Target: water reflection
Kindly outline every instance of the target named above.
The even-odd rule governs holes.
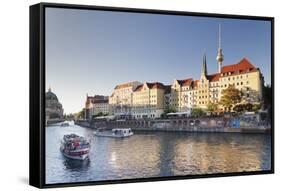
[[[92,130],[73,125],[66,127],[50,127],[46,128],[46,183],[76,182],[136,178],[165,176],[230,172],[269,170],[271,167],[270,160],[271,152],[270,135],[238,134],[194,134],[171,132],[172,133],[150,132],[135,132],[134,136],[124,139],[118,139],[102,137],[95,137]],[[76,133],[90,139],[91,143],[90,159],[85,161],[78,161],[67,159],[60,154],[59,147],[59,143],[62,136],[67,133]]]

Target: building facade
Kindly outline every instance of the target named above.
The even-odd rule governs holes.
[[[111,113],[110,110],[109,104],[109,100],[108,96],[98,95],[92,96],[88,96],[87,94],[85,105],[85,117],[86,119],[90,119],[95,115],[101,114],[102,115],[106,115]]]
[[[220,72],[209,74],[207,70],[207,59],[205,53],[202,60],[201,73],[199,80],[191,78],[180,80],[174,80],[172,85],[165,85],[159,82],[150,83],[146,82],[142,85],[140,82],[123,84],[116,86],[113,93],[109,99],[109,108],[113,108],[112,113],[116,116],[124,115],[134,119],[147,118],[159,118],[163,112],[167,109],[177,112],[190,112],[192,108],[198,108],[207,109],[209,104],[217,104],[218,106],[224,90],[230,86],[234,87],[242,92],[242,103],[247,103],[258,104],[262,102],[264,80],[261,71],[252,64],[248,59],[244,58],[236,64],[223,66],[220,59],[219,68]],[[223,54],[221,48],[219,54]],[[219,107],[221,111],[225,108]]]
[[[224,90],[230,86],[234,87],[242,92],[242,103],[261,103],[263,99],[264,78],[259,68],[255,67],[247,58],[244,58],[237,63],[223,66],[224,57],[221,45],[220,30],[219,26],[219,42],[218,53],[216,59],[218,68],[217,72],[209,74],[207,68],[207,61],[206,54],[204,53],[201,66],[201,73],[199,79],[194,79],[191,77],[181,80],[175,79],[171,85],[165,85],[159,82],[150,83],[146,82],[143,84],[137,81],[117,85],[114,89],[113,92],[108,101],[110,113],[116,116],[123,116],[136,119],[143,118],[158,118],[165,110],[183,113],[190,112],[192,108],[199,108],[206,109],[211,104],[218,104],[220,110],[226,109],[219,106],[219,104]],[[90,102],[86,102],[86,107],[90,108],[94,107],[94,102],[88,101]],[[100,105],[100,108],[105,108],[105,105]],[[102,109],[97,110],[101,111]]]
[[[135,119],[144,118],[159,118],[164,111],[164,104],[165,86],[161,83],[157,82],[151,83],[146,82],[143,84],[138,86],[134,91],[132,95],[132,109],[131,113],[133,118]]]
[[[134,91],[138,86],[143,84],[137,81],[133,81],[135,82],[131,82],[117,85],[114,89],[112,94],[109,98],[109,104],[113,115],[114,114],[116,116],[123,116],[127,117],[131,115],[132,101],[132,95]]]

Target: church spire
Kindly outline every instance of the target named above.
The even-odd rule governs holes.
[[[218,63],[218,72],[221,73],[222,63],[224,59],[224,57],[222,53],[221,42],[221,26],[219,23],[219,29],[218,44],[218,54],[216,59]]]
[[[202,66],[201,76],[202,75],[206,76],[207,74],[207,68],[206,57],[206,53],[204,51]]]
[[[49,86],[48,91],[49,92],[51,92],[51,86]]]

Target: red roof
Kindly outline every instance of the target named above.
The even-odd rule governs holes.
[[[223,65],[222,69],[221,73],[227,73],[231,72],[231,74],[237,74],[250,72],[257,71],[257,68],[250,63],[250,61],[245,58],[244,58],[237,64],[230,65],[224,66]]]
[[[190,86],[192,84],[193,80],[192,78],[188,78],[188,79],[181,80],[177,80],[180,85],[183,86]]]
[[[145,84],[147,84],[148,88],[151,89],[163,89],[164,91],[165,87],[162,83],[158,82],[148,83],[147,81]],[[144,84],[138,86],[137,86],[135,90],[136,91],[141,91],[143,89],[144,85]]]
[[[93,96],[87,96],[86,102],[86,106],[87,105],[91,103],[104,103],[108,102],[108,98],[110,97],[106,96],[100,95],[97,95]]]
[[[143,88],[143,84],[138,86],[137,86],[135,90],[133,91],[139,91]]]
[[[154,82],[152,83],[146,83],[150,89],[165,89],[164,85],[162,83],[158,82]]]
[[[196,87],[198,86],[199,80],[195,80],[194,82],[193,80],[193,86]]]
[[[220,75],[222,74],[218,73],[214,73],[216,74],[207,75],[207,79],[211,82],[219,81]]]

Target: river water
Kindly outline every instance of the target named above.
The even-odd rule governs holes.
[[[193,133],[171,132],[135,132],[132,137],[122,139],[103,137],[97,137],[93,135],[93,130],[72,124],[68,127],[54,126],[46,127],[46,184],[92,181],[155,177],[198,174],[219,173],[250,171],[271,170],[271,144],[270,135],[264,134],[236,134],[214,133]],[[82,162],[68,159],[61,154],[59,149],[60,145],[60,141],[64,134],[70,133],[75,133],[79,135],[84,136],[91,141],[91,149],[89,159]]]

